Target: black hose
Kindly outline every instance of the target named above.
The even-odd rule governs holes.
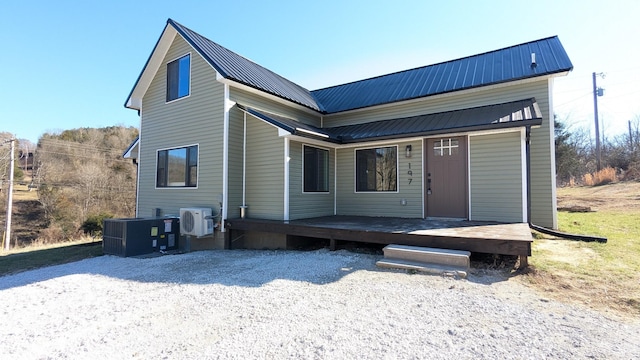
[[[546,228],[530,223],[529,224],[530,228],[537,231],[542,233],[567,239],[588,242],[592,242],[607,243],[607,238],[594,236],[571,234],[562,232]]]

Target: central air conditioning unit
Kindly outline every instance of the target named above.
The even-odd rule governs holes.
[[[214,227],[211,208],[180,208],[180,231],[182,235],[191,235],[199,237],[213,233]]]

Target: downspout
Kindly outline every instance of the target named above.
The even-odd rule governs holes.
[[[288,222],[290,218],[289,198],[290,194],[289,193],[289,186],[290,182],[289,178],[290,148],[290,140],[287,136],[284,139],[284,182],[283,180],[284,186],[284,200],[283,198],[284,203],[283,220]]]
[[[246,112],[243,112],[244,116],[243,121],[243,167],[242,190],[242,207],[246,209],[246,155],[247,133],[247,116]]]
[[[530,148],[531,126],[526,126],[525,131],[525,146],[526,168],[526,190],[527,212],[527,221],[530,226],[532,225],[531,216],[531,169]]]
[[[235,104],[229,99],[229,85],[224,83],[224,99],[223,104],[224,108],[223,131],[223,157],[222,192],[220,227],[221,232],[226,232],[225,226],[225,222],[228,216],[228,179],[229,157],[229,126],[230,110]]]
[[[531,217],[531,167],[530,146],[531,126],[526,126],[526,155],[527,187],[526,185],[527,193],[527,215],[528,223],[530,228],[539,232],[554,236],[572,240],[575,240],[589,242],[595,242],[606,243],[608,238],[601,237],[566,233],[550,229],[537,225],[533,224]]]

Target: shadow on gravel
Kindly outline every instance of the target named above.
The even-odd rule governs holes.
[[[115,278],[122,280],[150,283],[195,284],[218,284],[226,286],[257,287],[279,280],[306,282],[319,285],[334,282],[353,272],[360,270],[376,271],[375,261],[380,257],[369,254],[358,254],[342,250],[330,252],[327,248],[313,251],[233,250],[213,250],[146,258],[124,258],[107,255],[65,264],[42,268],[0,277],[0,290],[37,283],[53,279],[76,275],[94,275]],[[77,281],[91,281],[83,279]]]

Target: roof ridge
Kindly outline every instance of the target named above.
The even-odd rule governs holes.
[[[426,68],[445,64],[463,60],[498,52],[542,41],[558,38],[558,35],[554,35],[534,40],[525,42],[493,50],[487,51],[458,58],[412,68],[389,73],[352,81],[340,84],[317,89],[311,90],[312,93],[335,88],[347,85],[355,84],[367,81],[386,77]]]
[[[231,50],[189,28],[170,18],[166,22],[173,26],[180,35],[192,46],[197,49],[200,54],[225,78],[237,81],[244,84],[286,99],[310,108],[317,111],[322,111],[322,106],[312,94],[310,90],[254,61]],[[191,38],[194,35],[201,37],[200,41],[206,42],[216,47],[239,60],[246,63],[251,66],[273,78],[273,80],[294,88],[293,92],[303,92],[313,101],[312,105],[303,103],[300,99],[296,100],[277,91],[258,86],[231,74],[220,64],[214,59]],[[250,69],[244,69],[250,71]]]

